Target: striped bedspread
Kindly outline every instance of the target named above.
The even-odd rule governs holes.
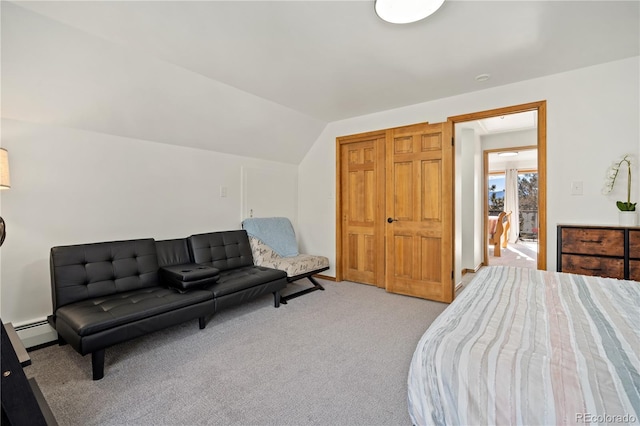
[[[508,267],[490,267],[482,269],[462,293],[432,324],[419,342],[411,362],[408,384],[409,411],[414,425],[496,425],[515,424],[538,425],[575,424],[640,424],[640,283],[636,282]]]

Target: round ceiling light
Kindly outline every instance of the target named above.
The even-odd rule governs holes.
[[[375,0],[375,10],[378,16],[385,21],[396,24],[405,24],[415,22],[425,18],[432,14],[440,8],[445,0]]]

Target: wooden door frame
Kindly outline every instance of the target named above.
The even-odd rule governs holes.
[[[537,134],[538,188],[538,223],[539,227],[538,240],[537,270],[546,270],[547,266],[547,172],[546,135],[547,131],[546,100],[523,104],[450,117],[449,120],[453,122],[454,126],[453,131],[455,140],[455,124],[464,122],[473,121],[499,116],[531,111],[537,111]],[[486,264],[488,251],[485,243],[484,245],[484,257],[483,264]],[[485,178],[485,194],[483,194],[483,200],[487,199],[488,184]],[[483,236],[487,236],[486,229],[486,218],[483,222]],[[488,207],[486,201],[484,204],[485,218],[488,214]],[[483,172],[486,177],[486,162],[483,162],[485,171]],[[454,162],[454,174],[455,172],[455,160]]]
[[[338,137],[336,139],[336,232],[336,250],[335,279],[337,283],[343,280],[343,265],[345,258],[342,254],[343,249],[342,244],[343,223],[342,198],[342,186],[341,147],[347,144],[360,142],[374,138],[386,137],[387,129],[385,129]],[[375,254],[378,263],[383,265],[382,276],[382,282],[376,282],[376,286],[380,286],[384,287],[384,247]],[[383,219],[385,212],[385,207],[384,202],[380,202],[376,209],[376,214]],[[381,199],[384,200],[385,192],[384,181],[382,180],[378,189]],[[380,161],[380,156],[385,154],[383,149],[382,152],[377,152],[378,157],[377,161]],[[378,226],[383,230],[384,226]],[[382,163],[384,169],[384,160]],[[382,237],[384,241],[384,233]]]

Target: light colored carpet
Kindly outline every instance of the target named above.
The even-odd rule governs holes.
[[[321,280],[327,291],[317,291],[295,299],[277,309],[273,307],[271,295],[259,298],[248,304],[224,310],[210,320],[205,330],[199,330],[196,320],[109,348],[106,352],[105,377],[99,381],[92,381],[90,356],[82,357],[68,346],[52,346],[31,352],[32,365],[24,369],[28,377],[35,377],[60,425],[182,425],[201,424],[230,425],[411,425],[407,407],[407,377],[410,361],[418,340],[433,320],[446,308],[446,304],[386,293],[383,289],[347,282],[337,283]]]

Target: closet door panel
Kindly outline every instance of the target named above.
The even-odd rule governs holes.
[[[392,147],[386,151],[386,203],[388,219],[386,225],[386,241],[395,243],[386,245],[386,289],[391,292],[451,303],[453,296],[452,216],[453,208],[452,195],[453,191],[452,146],[443,142],[451,139],[451,123],[423,124],[392,129],[387,131],[387,147]]]
[[[379,175],[381,168],[380,151],[385,140],[378,135],[367,138],[357,138],[353,141],[345,140],[339,145],[340,153],[340,197],[342,221],[341,226],[342,263],[343,279],[356,282],[380,286],[384,286],[384,263],[381,259],[384,254],[384,237],[381,222],[383,214],[380,203],[382,180]]]

